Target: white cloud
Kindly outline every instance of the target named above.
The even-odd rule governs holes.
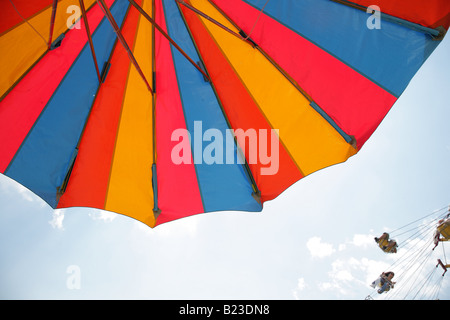
[[[29,202],[31,202],[35,200],[35,196],[29,190],[23,186],[19,184],[17,184],[16,187],[18,191],[23,198],[24,199]]]
[[[338,245],[338,251],[343,251],[347,249],[348,249],[348,245],[352,245],[357,247],[364,248],[374,246],[375,242],[374,240],[374,236],[370,234],[354,234],[352,240],[346,242]]]
[[[322,242],[321,238],[319,237],[312,237],[307,241],[306,245],[312,257],[325,258],[323,257],[329,256],[335,252],[336,250],[334,249],[332,244],[330,244]]]
[[[304,278],[299,278],[298,280],[297,289],[299,290],[301,290],[305,289],[306,285],[305,280]]]
[[[292,293],[295,299],[298,300],[300,299],[299,295],[307,286],[304,278],[303,277],[298,279],[297,286],[293,291],[292,289]]]
[[[356,234],[353,236],[353,240],[350,242],[354,245],[358,247],[364,247],[371,246],[375,243],[373,235],[361,234]]]
[[[330,277],[337,281],[342,282],[355,280],[352,274],[349,269],[344,269],[345,267],[341,261],[337,260],[332,265],[333,269],[330,273]]]
[[[116,218],[117,216],[117,214],[112,212],[101,210],[94,210],[88,215],[94,220],[101,220],[106,222],[110,222]]]
[[[55,209],[57,210],[52,210],[52,218],[49,222],[50,225],[55,229],[64,230],[63,219],[64,221],[65,214],[65,210],[67,209]],[[116,218],[117,214],[111,212],[100,210],[92,210],[89,214],[90,217],[94,220],[99,220],[107,222],[110,222]]]
[[[331,266],[331,270],[327,273],[328,277],[327,281],[320,282],[318,286],[321,291],[337,291],[340,295],[347,296],[350,294],[348,293],[355,291],[356,287],[360,285],[366,286],[366,281],[362,281],[361,278],[366,272],[369,265],[367,261],[359,260],[352,258],[347,259],[338,259],[332,262]]]
[[[53,210],[52,215],[52,220],[49,221],[50,224],[53,228],[61,230],[64,230],[63,224],[64,216],[64,210],[62,209],[60,210]]]
[[[323,283],[319,283],[319,289],[322,291],[326,291],[337,287],[336,284],[335,284],[328,282],[321,282]]]
[[[333,262],[331,266],[332,266],[332,270],[328,273],[329,279],[330,277],[331,282],[327,282],[321,283],[319,287],[322,290],[337,289],[341,294],[345,294],[349,288],[356,279],[351,272],[347,261],[345,261],[338,259]]]

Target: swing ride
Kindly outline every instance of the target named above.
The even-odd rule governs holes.
[[[440,209],[397,229],[384,234],[375,240],[383,251],[389,253],[386,249],[390,241],[396,241],[389,237],[395,237],[400,240],[395,243],[395,248],[399,248],[394,261],[386,270],[380,271],[380,277],[371,283],[372,291],[365,300],[438,300],[444,281],[448,281],[445,275],[450,266],[446,256],[447,246],[446,242],[450,240],[450,206]],[[395,278],[393,282],[394,273]]]

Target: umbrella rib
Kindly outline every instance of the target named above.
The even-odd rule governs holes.
[[[48,47],[49,51],[51,49],[51,45],[53,36],[54,27],[56,14],[58,0],[53,0],[52,11],[51,17],[49,34]]]
[[[251,29],[249,34],[245,37],[245,40],[249,39],[251,34],[252,34],[254,29],[260,18],[265,8],[269,1],[270,0],[266,0],[266,2],[261,9],[257,18],[253,25],[252,29]]]
[[[39,31],[34,27],[33,26],[29,21],[29,19],[25,18],[19,11],[15,5],[12,0],[9,0],[13,8],[18,15],[25,23],[29,25],[29,26],[44,42],[47,46],[47,41]]]
[[[152,96],[152,161],[152,179],[153,201],[153,214],[156,223],[156,221],[161,212],[158,205],[158,187],[157,170],[156,137],[156,94]],[[152,75],[153,87],[156,93],[156,57],[155,50],[156,46],[155,39],[155,26],[156,25],[152,24]],[[156,17],[155,16],[155,0],[152,0],[152,18]]]
[[[157,159],[156,152],[156,108],[155,110],[156,103],[156,96],[155,94],[152,98],[152,151],[152,156],[153,164],[156,164],[156,157]],[[152,25],[152,79],[154,91],[156,92],[156,56],[155,52],[156,48],[155,37],[155,27],[156,26]],[[155,0],[152,0],[152,16],[154,19],[155,11]]]
[[[155,22],[155,20],[150,17],[134,0],[127,0],[152,24],[173,46],[194,66],[194,67],[202,73],[204,77],[210,81],[209,75],[203,70],[184,52],[168,34]],[[104,1],[102,0],[96,0],[99,1]]]
[[[84,4],[84,0],[79,0],[80,6],[82,12],[82,16],[84,21],[86,32],[88,39],[91,51],[95,66],[97,75],[100,84],[102,82],[97,60],[95,52],[91,34]]]
[[[148,89],[151,93],[153,95],[154,93],[146,78],[127,43],[121,31],[113,17],[110,11],[103,0],[96,0],[100,7],[112,26],[118,38],[122,45],[125,49],[127,51],[128,55],[139,74],[144,81]]]
[[[244,40],[244,37],[230,29],[211,17],[206,14],[198,9],[187,3],[183,0],[175,0],[179,3],[183,5],[187,8],[199,15],[218,26],[224,30],[235,36],[241,40]]]
[[[239,30],[240,35],[245,35],[245,37],[241,37],[242,40],[248,40],[250,44],[254,46],[258,50],[259,50],[264,57],[282,74],[309,102],[314,102],[310,95],[307,94],[298,84],[279,64],[275,62],[273,58],[259,46],[247,35],[245,33],[223,10],[214,3],[214,1],[208,0],[234,27]]]

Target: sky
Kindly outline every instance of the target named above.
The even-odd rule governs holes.
[[[406,90],[359,153],[345,162],[316,172],[298,182],[273,201],[265,202],[262,213],[224,212],[203,214],[167,223],[152,229],[128,217],[93,209],[81,208],[54,210],[27,189],[0,174],[0,299],[185,299],[362,300],[370,295],[376,299],[394,297],[402,300],[400,280],[392,291],[382,295],[374,294],[370,284],[384,271],[399,261],[407,249],[400,240],[398,254],[384,254],[372,239],[385,231],[391,231],[450,205],[450,131],[448,121],[450,117],[450,36],[446,37],[415,76]],[[450,273],[443,280],[439,299],[450,299]],[[421,277],[428,275],[428,269],[416,278],[414,286],[421,286]],[[427,268],[433,268],[436,261],[434,257]],[[444,252],[440,249],[433,253],[437,257]],[[447,258],[450,252],[447,245]]]

